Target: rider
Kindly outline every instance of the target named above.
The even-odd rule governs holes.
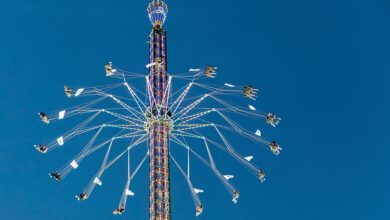
[[[237,201],[239,197],[239,191],[235,190],[233,192],[233,202],[236,203],[237,203]]]
[[[49,175],[50,177],[55,179],[56,181],[60,181],[62,177],[61,176],[59,172],[53,172],[55,173],[50,173]]]
[[[65,84],[64,89],[66,95],[68,95],[66,96],[70,98],[72,95],[72,91],[69,86],[66,86]]]
[[[39,145],[34,145],[34,146],[39,152],[44,154],[45,153],[46,153],[48,149],[45,145],[37,144]]]
[[[77,200],[81,201],[79,200],[85,200],[89,197],[88,196],[86,192],[82,192],[84,193],[80,193],[77,197],[76,195]]]
[[[159,71],[163,69],[164,67],[164,63],[160,57],[156,58],[155,61],[156,65],[154,66],[156,66],[155,71]]]
[[[114,74],[113,65],[112,67],[112,62],[110,62],[105,65],[106,76],[112,76]]]
[[[246,85],[248,86],[244,86],[242,92],[244,95],[246,97],[254,100],[256,96],[256,91],[258,91],[251,86],[252,85]]]
[[[260,170],[259,173],[259,178],[261,182],[264,182],[265,181],[265,177],[266,175],[264,170]]]
[[[198,204],[196,208],[196,216],[200,215],[203,211],[203,205],[202,204]]]
[[[276,117],[278,116],[274,115],[276,114],[270,113],[268,114],[267,114],[266,118],[266,122],[274,127],[276,127],[276,125],[278,125],[280,120],[282,119]]]
[[[270,149],[274,154],[278,156],[280,153],[280,152],[282,149],[276,141],[274,141],[269,144]]]
[[[120,215],[124,213],[125,209],[123,205],[121,205],[121,206],[113,211],[113,214],[116,215]]]
[[[206,66],[205,68],[204,75],[207,77],[211,78],[215,78],[216,72],[217,67],[211,66]]]
[[[50,120],[49,119],[46,115],[45,113],[41,112],[38,113],[38,114],[43,122],[47,124],[49,124]]]

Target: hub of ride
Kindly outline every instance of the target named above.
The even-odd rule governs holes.
[[[167,107],[161,106],[157,106],[149,107],[145,112],[146,121],[145,124],[144,128],[148,133],[150,132],[150,128],[155,125],[164,125],[168,127],[169,131],[171,130],[173,126],[173,122],[172,115],[171,111],[167,110]]]

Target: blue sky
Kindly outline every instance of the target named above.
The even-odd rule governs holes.
[[[249,149],[258,156],[255,161],[268,172],[268,180],[262,185],[243,168],[217,156],[220,166],[238,176],[233,182],[241,192],[239,203],[234,206],[222,186],[200,165],[194,176],[197,185],[203,185],[207,192],[201,196],[205,209],[204,214],[198,219],[298,219],[302,220],[343,219],[390,219],[388,205],[390,201],[389,144],[388,126],[389,122],[390,49],[389,2],[367,0],[289,1],[285,0],[259,1],[185,0],[179,1],[167,1],[170,11],[166,26],[168,37],[169,70],[173,73],[208,64],[218,65],[220,82],[250,83],[261,89],[261,95],[255,106],[265,111],[272,110],[282,116],[283,120],[280,127],[271,130],[262,124],[258,125],[270,139],[277,139],[285,150],[278,159],[267,151],[237,137],[233,139],[244,152]],[[53,138],[66,128],[59,125],[43,126],[35,113],[44,110],[55,110],[73,104],[63,95],[63,84],[92,86],[108,83],[102,68],[108,60],[129,71],[144,72],[148,57],[147,38],[151,27],[146,14],[147,1],[83,1],[3,0],[0,4],[0,105],[0,219],[24,220],[113,219],[147,219],[147,167],[143,168],[133,184],[137,195],[129,201],[126,214],[120,217],[112,216],[111,212],[116,206],[125,181],[123,161],[109,174],[103,187],[94,192],[93,197],[84,203],[78,203],[73,196],[81,190],[94,173],[101,156],[91,157],[85,169],[73,174],[61,184],[54,183],[46,174],[69,160],[74,152],[65,148],[43,157],[33,150],[32,144]],[[174,168],[172,178],[172,213],[174,219],[193,219],[193,205],[185,183]]]

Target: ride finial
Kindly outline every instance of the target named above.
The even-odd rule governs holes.
[[[147,9],[149,17],[150,20],[154,28],[161,28],[163,25],[166,19],[168,12],[168,8],[164,1],[157,0],[153,0],[149,5]]]

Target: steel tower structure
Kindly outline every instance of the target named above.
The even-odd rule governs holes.
[[[149,133],[149,153],[150,159],[149,163],[150,169],[150,198],[149,203],[150,207],[150,220],[170,220],[170,196],[169,149],[169,133],[172,126],[172,122],[171,115],[169,111],[170,79],[167,73],[167,59],[166,32],[162,27],[165,21],[168,11],[167,5],[162,1],[157,0],[150,3],[147,10],[151,22],[153,26],[152,32],[150,34],[150,63],[153,64],[149,69],[149,75],[147,78],[147,82],[149,101],[149,108],[146,113],[147,121],[147,130]]]

